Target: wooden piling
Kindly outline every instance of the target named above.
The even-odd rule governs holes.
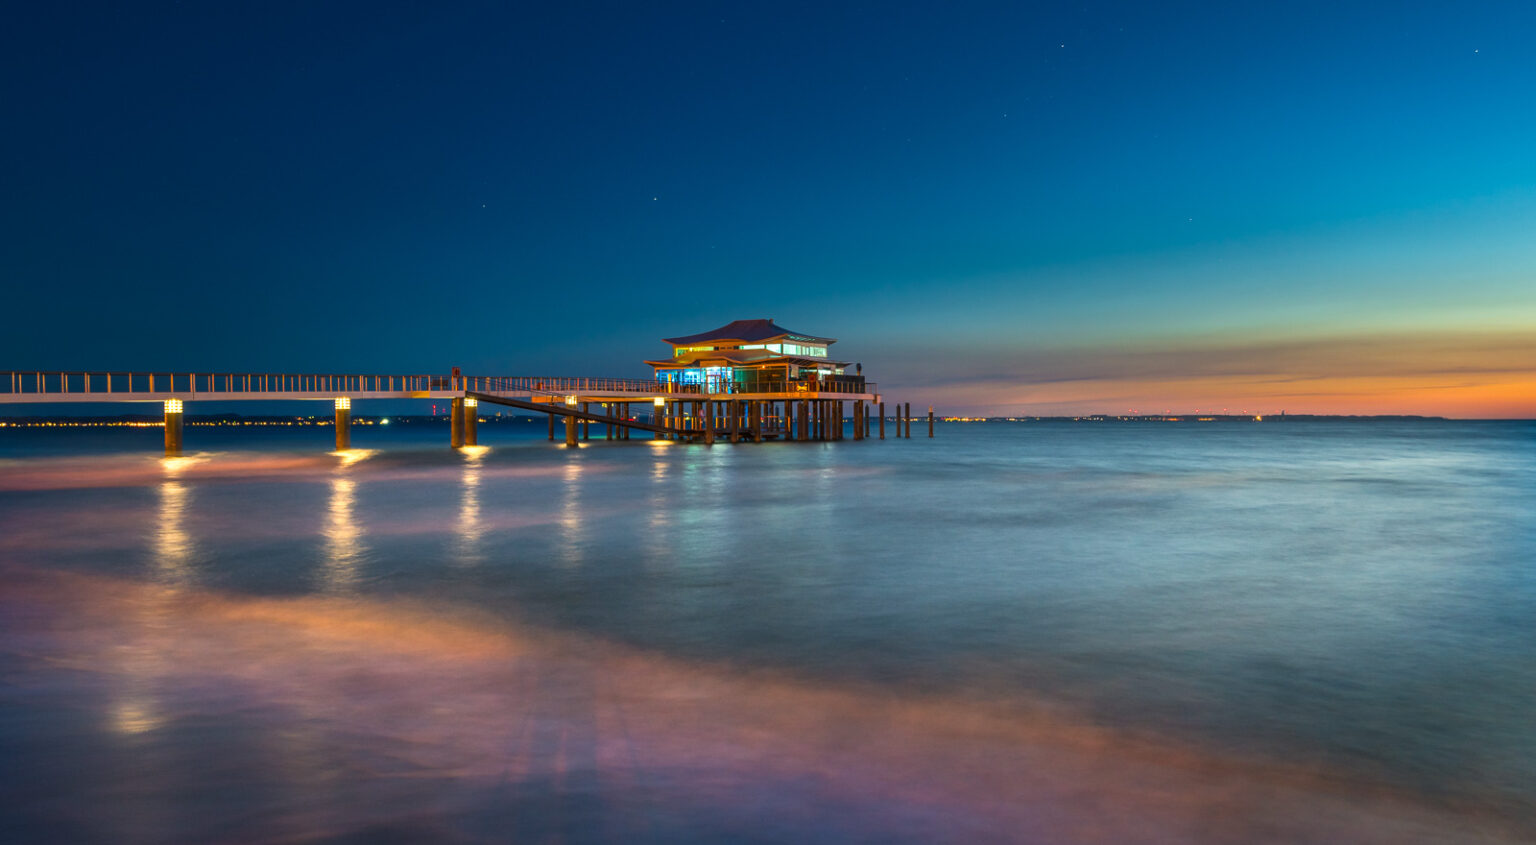
[[[580,421],[581,433],[581,439],[585,441],[590,439],[590,419],[584,418]],[[589,414],[589,403],[583,402],[580,407],[583,414]]]
[[[933,439],[934,433],[934,412],[932,404],[928,409],[928,437]]]
[[[906,402],[903,407],[904,429],[904,439],[911,439],[911,412],[910,403]]]
[[[457,449],[464,447],[464,401],[462,397],[451,399],[450,427],[451,431],[450,439],[452,448]]]
[[[478,401],[473,399],[467,399],[464,404],[463,417],[463,427],[464,445],[469,446],[478,446],[477,436],[478,416]]]
[[[555,415],[552,413],[547,414],[548,420],[548,440],[552,443],[555,439]]]
[[[183,446],[183,408],[181,400],[167,400],[164,407],[164,438],[165,456],[170,457],[181,457]]]
[[[885,440],[885,431],[886,417],[885,404],[882,400],[878,405],[878,414],[879,418],[878,433],[878,439]]]
[[[336,451],[342,451],[350,449],[350,404],[337,400],[335,410],[335,445]]]

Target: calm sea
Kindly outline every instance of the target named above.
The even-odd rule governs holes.
[[[1195,424],[1034,423],[940,424],[937,438],[820,444],[684,445],[636,440],[564,449],[545,441],[542,423],[482,424],[480,450],[451,452],[445,425],[357,428],[351,453],[327,453],[328,429],[186,429],[188,458],[161,460],[158,430],[0,431],[0,831],[7,841],[884,842],[1536,842],[1536,424],[1521,422],[1275,422]]]

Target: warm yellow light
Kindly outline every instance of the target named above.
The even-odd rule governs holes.
[[[348,467],[359,462],[367,459],[377,454],[378,450],[362,449],[348,449],[330,453],[339,458],[342,467]]]
[[[181,399],[167,399],[164,403],[164,407],[165,413],[176,413],[178,414],[183,412],[183,404]]]
[[[478,399],[471,397],[466,397],[463,403],[465,407],[473,408],[478,406]]]
[[[350,410],[351,405],[349,397],[337,397],[335,400],[335,408],[339,410]]]
[[[664,397],[654,397],[653,402],[654,406],[659,408],[665,406],[666,400]]]
[[[578,404],[578,399],[576,395],[568,395],[565,400],[566,405],[574,407]]]

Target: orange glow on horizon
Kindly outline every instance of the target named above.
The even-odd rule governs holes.
[[[1103,380],[1024,386],[995,385],[978,390],[976,384],[923,390],[943,408],[973,408],[988,415],[1035,415],[1124,414],[1130,407],[1149,414],[1171,409],[1174,413],[1192,413],[1195,409],[1228,408],[1233,415],[1243,411],[1266,414],[1414,415],[1469,419],[1536,419],[1536,381],[1448,384],[1439,379],[1379,378],[1323,378],[1264,384],[1233,378],[1208,378],[1160,381]]]
[[[1001,355],[1018,376],[955,381],[938,378],[931,384],[903,388],[933,400],[943,411],[1005,416],[1122,414],[1132,407],[1145,412],[1208,413],[1215,409],[1268,414],[1415,415],[1470,419],[1536,419],[1536,334],[1466,333],[1186,344],[1170,342],[1113,348],[1043,349]]]

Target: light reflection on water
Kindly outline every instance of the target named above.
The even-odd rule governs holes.
[[[449,560],[456,565],[472,566],[482,562],[484,558],[480,543],[485,530],[481,517],[480,489],[483,459],[488,447],[463,447],[464,464],[454,553]]]
[[[325,554],[321,580],[323,591],[335,593],[345,593],[354,589],[361,575],[359,568],[366,551],[363,532],[355,517],[357,483],[349,477],[338,477],[330,481],[330,495],[324,532]]]
[[[2,802],[34,840],[74,817],[76,839],[107,841],[130,820],[146,841],[393,834],[464,841],[810,841],[1464,841],[1532,838],[1532,667],[1536,481],[1529,428],[1465,427],[1172,431],[941,428],[939,442],[769,446],[611,444],[567,452],[539,442],[456,455],[443,448],[373,450],[365,461],[224,451],[175,465],[128,456],[100,459],[102,487],[78,463],[27,462],[0,485],[0,751],[29,776],[0,774],[0,794],[57,794],[59,802]],[[226,814],[246,819],[241,835],[218,825]],[[139,798],[120,797],[129,770]],[[68,714],[95,713],[98,731]]]
[[[567,567],[578,567],[583,562],[584,520],[582,505],[582,458],[579,450],[572,450],[562,473],[561,503],[558,520],[560,528],[560,558]]]

